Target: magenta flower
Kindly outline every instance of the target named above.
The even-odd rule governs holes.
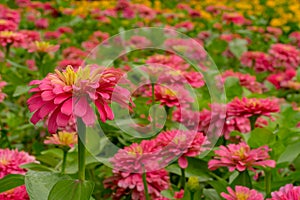
[[[54,74],[50,73],[42,80],[35,80],[30,83],[32,85],[39,85],[36,87],[31,89],[30,92],[35,94],[27,101],[30,112],[35,112],[31,118],[31,122],[35,124],[46,117],[48,120],[48,129],[50,133],[55,133],[58,128],[64,128],[73,118],[80,117],[87,126],[95,124],[96,116],[89,104],[89,100],[95,104],[100,115],[100,119],[104,122],[108,119],[110,120],[114,118],[111,108],[107,105],[110,103],[113,92],[117,92],[118,96],[113,100],[125,106],[126,104],[125,99],[129,99],[129,91],[117,86],[118,80],[122,77],[122,73],[114,69],[105,70],[101,73],[97,73],[97,70],[91,71],[89,66],[84,68],[80,68],[76,71],[70,66],[68,66],[65,71],[61,72],[57,70]]]
[[[263,52],[253,51],[250,51],[243,53],[240,59],[241,60],[241,64],[247,67],[254,68],[255,71],[259,73],[260,72],[270,71],[274,71],[271,60],[271,57]]]
[[[162,162],[162,158],[158,156],[158,154],[160,147],[158,147],[154,140],[143,140],[140,144],[134,143],[129,146],[119,150],[114,156],[111,160],[113,167],[113,171],[114,175],[104,181],[105,187],[114,190],[113,199],[121,199],[125,195],[131,194],[131,199],[136,200],[145,199],[144,192],[144,187],[142,178],[142,174],[146,172],[146,178],[148,186],[149,194],[153,199],[161,197],[160,191],[168,189],[169,185],[169,179],[167,171],[161,168],[160,163]]]
[[[253,98],[249,99],[244,97],[240,99],[236,97],[235,99],[230,102],[227,106],[227,111],[229,116],[245,117],[258,116],[264,115],[265,116],[270,116],[270,112],[271,113],[279,112],[280,108],[277,100],[275,98],[274,100],[270,99],[259,99]]]
[[[8,84],[4,81],[2,81],[2,78],[0,74],[0,103],[3,102],[3,101],[7,95],[6,94],[2,92],[2,89]]]
[[[269,156],[268,152],[272,150],[267,147],[268,146],[263,146],[256,149],[252,149],[244,142],[237,144],[230,144],[226,146],[220,146],[220,150],[215,150],[216,157],[208,162],[208,167],[211,171],[221,167],[228,167],[229,171],[237,170],[241,172],[248,169],[254,171],[255,171],[254,167],[259,167],[257,166],[266,167],[270,167],[274,168],[276,164],[274,160],[270,160],[270,156]]]
[[[263,85],[256,81],[256,77],[248,74],[244,74],[239,72],[234,72],[231,70],[226,70],[221,76],[221,82],[224,83],[226,79],[226,78],[231,77],[235,77],[239,79],[240,85],[246,88],[252,92],[257,93],[262,93]]]
[[[0,44],[2,47],[6,47],[8,45],[13,45],[15,47],[20,47],[24,46],[24,38],[25,38],[23,34],[18,32],[6,31],[0,31]]]
[[[223,21],[224,21],[229,24],[230,23],[232,23],[238,25],[243,25],[247,23],[249,21],[247,20],[246,20],[242,14],[236,13],[224,13],[222,17]]]
[[[296,32],[292,32],[289,36],[289,37],[292,41],[292,43],[298,46],[299,49],[300,45],[300,31],[294,31]]]
[[[0,31],[16,31],[18,27],[18,26],[19,25],[14,22],[10,20],[0,19]]]
[[[182,168],[187,168],[188,164],[187,158],[185,157],[194,157],[198,155],[203,151],[203,147],[202,146],[206,141],[206,137],[201,132],[193,133],[195,132],[176,130],[172,130],[170,131],[166,131],[159,134],[154,140],[156,145],[161,148],[161,152],[159,154],[163,159],[166,165],[167,164],[175,159],[179,157],[178,162],[179,166]]]
[[[165,105],[169,107],[186,107],[188,104],[193,102],[194,100],[190,95],[188,90],[181,86],[174,86],[166,87],[159,85],[157,86],[155,86],[155,100],[160,102],[161,105]],[[152,94],[150,90],[147,94],[149,95],[147,96],[152,96]]]
[[[0,193],[0,199],[3,200],[28,200],[30,199],[27,193],[26,188],[23,184],[22,186],[17,187],[2,193]]]
[[[221,193],[221,195],[222,197],[227,200],[264,200],[264,198],[262,194],[257,191],[253,189],[250,189],[246,187],[240,186],[235,186],[235,190],[229,187],[227,187],[229,194],[223,193],[225,192]]]
[[[111,177],[107,178],[104,182],[104,187],[109,188],[113,191],[112,198],[114,200],[120,200],[127,195],[131,195],[131,200],[146,200],[144,192],[144,187],[142,178],[142,174],[127,173],[123,173],[119,172],[120,173],[116,173]],[[159,170],[150,172],[146,172],[146,178],[149,196],[153,199],[158,199],[163,198],[160,192],[169,188],[169,179],[168,172],[163,169]]]
[[[186,62],[182,58],[178,56],[173,54],[169,55],[168,56],[164,55],[157,54],[157,55],[150,56],[146,61],[147,64],[159,64],[164,65],[168,67],[172,68],[176,70],[181,70],[183,71],[189,68],[191,66]]]
[[[287,68],[296,68],[299,66],[300,62],[300,50],[299,50],[295,47],[287,44],[283,44],[277,43],[279,44],[273,44],[269,50],[269,54],[271,55],[272,64],[273,66],[278,68],[282,67]]]
[[[20,168],[20,165],[27,164],[27,163],[36,162],[35,157],[31,156],[26,152],[22,151],[18,151],[17,149],[13,150],[7,149],[0,149],[0,179],[9,174],[25,174],[27,170]]]
[[[291,184],[287,184],[279,189],[279,191],[273,192],[271,194],[272,198],[268,198],[267,200],[299,200],[300,198],[300,186],[294,186]]]

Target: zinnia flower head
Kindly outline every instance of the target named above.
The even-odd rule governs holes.
[[[2,47],[6,47],[8,45],[13,45],[15,47],[20,47],[24,45],[24,35],[20,33],[16,32],[8,31],[1,31],[0,34],[0,44]]]
[[[243,53],[240,60],[241,60],[242,65],[246,66],[247,67],[254,68],[255,71],[259,73],[259,72],[272,71],[274,70],[273,65],[272,67],[271,57],[263,52],[253,51],[250,51]]]
[[[268,152],[272,150],[267,147],[268,146],[263,146],[256,149],[252,149],[244,142],[237,144],[230,144],[226,146],[220,146],[220,150],[215,150],[216,157],[208,162],[208,167],[211,171],[221,167],[228,167],[229,171],[237,170],[241,172],[248,169],[254,171],[255,171],[254,167],[259,167],[257,166],[266,167],[270,167],[274,168],[276,164],[274,160],[270,160],[270,156],[269,156]]]
[[[268,198],[267,200],[299,200],[300,198],[300,186],[294,186],[291,184],[287,184],[279,189],[279,191],[272,192],[271,194],[272,198]]]
[[[278,43],[279,44],[273,44],[269,50],[269,53],[272,57],[272,65],[275,67],[280,68],[278,67],[291,68],[296,68],[299,66],[300,62],[300,51],[293,46],[291,45],[286,44],[282,44]]]
[[[74,147],[75,144],[77,144],[77,134],[78,133],[74,132],[61,131],[56,134],[53,134],[44,141],[45,144],[53,144],[61,146],[67,146],[71,148]]]
[[[228,70],[224,72],[221,77],[222,77],[221,81],[224,82],[225,82],[226,78],[230,77],[234,77],[238,78],[241,86],[243,86],[252,92],[257,93],[262,93],[262,85],[258,82],[256,81],[256,77],[248,74],[244,74],[239,72],[233,72],[232,70]]]
[[[7,95],[6,94],[2,92],[2,89],[8,84],[4,81],[2,81],[2,78],[0,74],[0,103],[3,102],[4,99]]]
[[[0,31],[16,31],[18,27],[18,25],[14,22],[10,20],[0,19]]]
[[[296,32],[292,32],[289,36],[289,37],[292,41],[292,43],[297,45],[299,49],[300,47],[300,31],[294,31]]]
[[[264,198],[262,194],[257,191],[253,189],[250,189],[246,187],[242,186],[235,186],[235,190],[229,187],[227,187],[229,194],[223,192],[222,194],[221,192],[221,196],[227,200],[264,200]]]
[[[35,157],[31,156],[26,152],[22,151],[18,151],[17,149],[13,150],[7,149],[0,149],[0,179],[9,174],[25,174],[27,170],[20,168],[20,165],[27,164],[27,163],[36,162]]]
[[[181,57],[173,54],[166,56],[168,55],[162,55],[158,54],[153,56],[148,57],[148,58],[146,61],[147,64],[159,64],[164,65],[168,67],[174,68],[176,70],[184,70],[188,69],[190,65],[184,61]]]
[[[279,112],[280,108],[277,100],[269,99],[261,99],[253,98],[249,99],[244,97],[240,99],[236,97],[235,99],[230,102],[227,106],[227,111],[229,116],[247,117],[264,115],[265,116],[270,116],[270,113]]]
[[[169,107],[184,107],[189,106],[187,105],[195,100],[190,96],[189,91],[184,88],[185,87],[177,86],[171,86],[171,88],[158,85],[159,86],[155,86],[155,100],[160,102],[161,105],[165,105]],[[148,96],[149,95],[150,97],[152,95],[149,90]]]
[[[2,193],[0,193],[0,199],[3,200],[28,200],[30,199],[27,193],[26,188],[23,184],[22,186],[17,187]]]
[[[94,124],[96,117],[89,103],[90,102],[94,103],[100,115],[100,119],[104,122],[108,119],[113,119],[114,117],[111,109],[108,105],[112,99],[111,100],[113,92],[119,94],[113,100],[125,106],[130,94],[128,90],[122,88],[116,85],[123,75],[120,71],[113,69],[107,69],[101,72],[97,69],[91,70],[89,65],[83,68],[79,67],[76,72],[71,66],[68,66],[65,71],[60,71],[56,70],[55,73],[50,73],[42,80],[35,80],[30,83],[30,85],[37,85],[37,87],[31,89],[30,92],[35,94],[27,101],[30,112],[35,112],[31,118],[31,122],[34,124],[47,117],[48,121],[48,129],[50,133],[55,133],[59,127],[64,128],[72,118],[81,117],[84,123],[89,126]]]
[[[202,145],[206,142],[206,137],[201,132],[197,132],[177,130],[173,130],[169,131],[166,131],[159,134],[154,140],[156,145],[162,149],[160,153],[159,152],[160,157],[162,157],[166,165],[170,162],[179,157],[178,162],[179,166],[182,168],[187,168],[188,164],[186,157],[194,157],[200,154],[203,149]]]
[[[139,174],[131,173],[123,173],[116,173],[111,177],[107,178],[104,182],[104,187],[109,188],[113,191],[112,198],[114,200],[120,200],[126,195],[131,195],[131,200],[146,200],[143,183],[142,174],[138,173]],[[168,172],[163,169],[159,170],[150,172],[146,172],[146,178],[148,190],[149,196],[150,194],[151,199],[156,199],[163,198],[160,192],[169,188],[169,179]]]
[[[30,45],[28,50],[29,52],[46,53],[52,53],[56,52],[59,48],[61,46],[57,45],[53,45],[48,42],[42,41],[36,41],[34,42]]]
[[[227,23],[232,23],[238,25],[242,25],[246,23],[247,23],[247,21],[244,17],[244,16],[238,13],[224,13],[222,17],[223,20]]]

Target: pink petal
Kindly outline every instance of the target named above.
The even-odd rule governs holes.
[[[188,167],[188,162],[186,158],[187,157],[182,156],[178,159],[178,163],[181,168],[184,169]]]
[[[61,112],[67,115],[71,115],[72,113],[72,105],[73,101],[71,97],[70,99],[66,100],[61,107]]]
[[[57,116],[56,121],[57,125],[61,127],[65,127],[68,123],[71,116],[70,115],[66,115],[60,112],[59,112]]]
[[[89,106],[88,103],[87,99],[85,97],[81,97],[75,104],[74,109],[74,114],[77,116],[82,117],[86,115],[88,107]]]
[[[96,117],[94,113],[92,108],[88,105],[87,104],[86,113],[82,118],[83,121],[87,126],[94,125],[96,118]]]

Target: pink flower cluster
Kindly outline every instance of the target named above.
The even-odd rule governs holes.
[[[246,187],[242,186],[235,186],[235,190],[229,187],[227,189],[229,193],[230,194],[222,193],[221,194],[221,195],[224,199],[229,200],[264,200],[264,198],[262,194],[253,189],[250,189]]]
[[[276,164],[274,160],[270,160],[270,156],[269,156],[268,152],[271,151],[267,146],[263,146],[256,149],[252,149],[244,142],[237,144],[230,144],[226,146],[220,146],[220,150],[215,150],[216,157],[208,162],[208,168],[211,170],[215,170],[221,167],[227,167],[231,172],[235,170],[242,172],[248,169],[254,171],[254,168],[259,166],[264,167],[270,167],[274,168]]]
[[[22,165],[34,162],[36,162],[35,157],[31,156],[26,152],[22,151],[6,149],[0,149],[0,179],[9,174],[25,174],[26,170],[19,167]],[[29,200],[28,194],[27,194],[25,186],[20,186],[5,192],[1,193],[0,194],[0,199],[3,200],[16,200],[14,199],[23,200]]]
[[[268,198],[267,200],[299,200],[300,198],[300,186],[293,186],[292,184],[288,184],[283,187],[280,188],[279,191],[273,192],[271,194],[272,198]]]

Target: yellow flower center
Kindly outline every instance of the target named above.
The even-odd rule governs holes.
[[[243,193],[244,192],[240,192],[236,193],[237,200],[247,200],[249,198],[249,194]]]
[[[7,165],[8,164],[8,160],[7,160],[4,158],[0,158],[0,164],[3,165]]]
[[[62,72],[60,72],[60,71],[56,69],[55,71],[58,76],[66,85],[70,86],[74,84],[76,82],[77,78],[77,74],[72,67],[72,66],[68,65],[70,66],[67,66],[66,70]]]
[[[2,25],[7,23],[7,20],[0,19],[0,24]]]
[[[245,155],[246,149],[243,147],[240,148],[240,149],[234,152],[235,157],[236,156],[239,156],[241,160],[242,159],[245,159]]]
[[[170,89],[166,88],[164,88],[163,92],[164,94],[169,96],[176,97],[176,93]]]
[[[38,51],[43,52],[47,52],[47,50],[53,46],[53,45],[48,42],[42,41],[35,41],[35,45]]]
[[[60,144],[67,145],[67,146],[75,143],[76,143],[76,136],[75,138],[76,132],[65,132],[63,131],[58,133],[59,141],[62,143]]]
[[[134,156],[138,155],[142,155],[143,154],[143,150],[141,146],[137,146],[133,148],[128,151],[128,154]]]
[[[0,36],[5,37],[11,37],[17,34],[11,31],[1,31],[0,34]]]

